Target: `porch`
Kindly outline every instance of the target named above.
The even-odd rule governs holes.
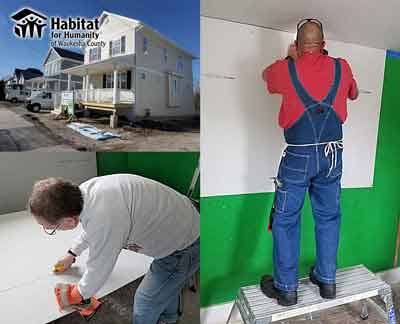
[[[83,86],[82,90],[74,90],[75,102],[81,105],[86,109],[91,109],[109,111],[112,113],[110,125],[115,126],[119,115],[131,112],[133,115],[133,110],[135,101],[134,82],[134,64],[135,56],[131,54],[109,58],[105,60],[97,61],[67,69],[61,72],[68,74],[68,90],[71,90],[71,79],[72,75],[83,76]]]

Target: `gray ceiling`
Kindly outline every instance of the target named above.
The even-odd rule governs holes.
[[[371,47],[385,49],[400,49],[400,0],[387,0],[383,1],[371,0],[338,0],[334,1],[322,0],[201,0],[201,15],[218,18],[291,32],[295,32],[297,22],[303,18],[317,18],[323,22],[326,38],[345,42],[349,42]]]

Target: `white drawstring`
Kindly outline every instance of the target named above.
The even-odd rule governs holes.
[[[336,168],[337,162],[337,149],[343,149],[343,142],[341,141],[336,141],[332,142],[328,142],[325,147],[324,149],[325,157],[328,157],[329,154],[331,154],[331,165],[328,173],[326,177],[329,177],[330,174],[333,169]]]
[[[342,140],[338,140],[336,141],[324,142],[320,143],[304,144],[286,144],[289,146],[301,147],[312,146],[321,145],[325,145],[324,151],[325,155],[327,158],[330,153],[331,155],[331,165],[328,173],[326,177],[329,177],[330,174],[335,167],[336,169],[337,161],[337,149],[343,149],[343,142]]]

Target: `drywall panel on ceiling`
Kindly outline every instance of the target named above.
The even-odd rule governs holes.
[[[70,283],[77,283],[85,271],[87,256],[85,251],[70,270],[63,274],[53,274],[51,270],[52,266],[69,248],[73,239],[79,234],[81,228],[71,231],[58,231],[55,236],[46,235],[41,228],[26,211],[15,213],[0,215],[0,254],[2,258],[2,265],[0,269],[0,306],[1,322],[9,324],[23,324],[27,323],[38,324],[47,323],[67,314],[59,312],[53,292],[55,284],[59,282]],[[123,250],[111,275],[106,283],[95,296],[101,297],[131,282],[144,275],[153,259],[127,250]]]
[[[343,0],[332,1],[308,0],[250,0],[242,1],[220,0],[201,0],[201,15],[271,28],[288,32],[295,32],[298,21],[304,18],[318,18],[323,22],[326,36],[329,39],[358,44],[370,47],[385,49],[390,48],[394,49],[400,47],[400,36],[398,32],[400,25],[398,14],[400,10],[400,2],[396,0],[388,0],[383,3],[373,0],[355,0],[351,1]]]
[[[97,176],[96,153],[73,153],[69,152],[45,153],[32,152],[16,153],[0,153],[0,214],[18,211],[26,208],[26,204],[34,182],[41,179],[49,177],[62,177],[79,184],[93,177]]]
[[[293,34],[242,24],[201,17],[201,36],[202,64],[201,69],[202,97],[201,152],[202,175],[201,189],[204,196],[251,193],[273,191],[273,185],[269,178],[276,176],[279,160],[285,146],[282,131],[278,126],[278,115],[281,99],[280,95],[268,95],[261,77],[262,70],[277,59],[286,56],[287,48],[293,38]],[[385,51],[328,40],[327,45],[330,55],[346,58],[352,67],[354,75],[362,92],[358,100],[348,104],[349,117],[344,127],[344,171],[342,183],[344,187],[371,187],[373,182],[374,166],[385,59]]]

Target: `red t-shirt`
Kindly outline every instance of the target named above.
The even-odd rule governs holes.
[[[301,116],[304,111],[304,107],[293,86],[290,77],[288,67],[288,60],[278,60],[263,71],[262,76],[270,93],[277,93],[282,95],[282,102],[279,117],[279,125],[283,128],[288,128]],[[310,95],[317,100],[322,100],[328,93],[334,78],[334,59],[330,56],[319,53],[307,53],[295,60],[295,64],[299,80]],[[350,67],[346,60],[340,58],[342,73],[337,95],[333,103],[333,107],[343,123],[347,117],[347,98],[354,99],[357,95],[357,86]]]

